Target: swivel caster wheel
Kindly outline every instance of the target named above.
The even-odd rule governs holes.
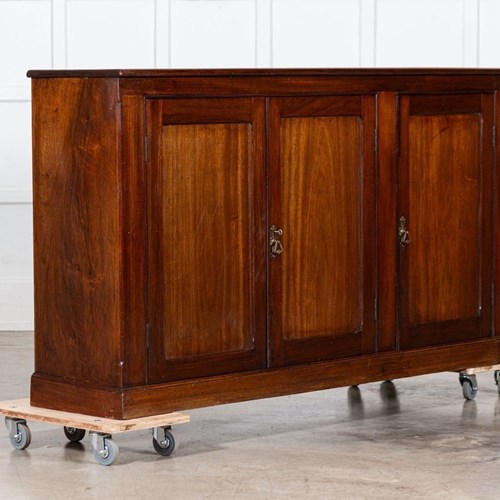
[[[170,456],[173,452],[175,448],[175,440],[173,435],[169,427],[159,427],[153,429],[153,447],[157,453],[163,456]]]
[[[23,450],[29,447],[31,440],[31,432],[25,420],[6,417],[5,421],[9,434],[10,442],[13,447],[18,450]]]
[[[117,444],[112,440],[110,435],[106,434],[102,434],[91,432],[93,451],[94,458],[99,465],[109,466],[113,464],[117,458],[119,454],[119,449]]]
[[[85,437],[86,433],[87,432],[83,429],[79,429],[74,427],[68,427],[64,426],[64,432],[67,439],[71,442],[79,442]]]
[[[460,374],[459,379],[462,386],[462,390],[463,396],[466,400],[473,400],[476,396],[478,389],[476,376],[474,375]]]

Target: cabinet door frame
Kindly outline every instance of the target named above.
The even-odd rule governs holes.
[[[408,252],[412,242],[405,246],[398,245],[399,277],[398,281],[399,321],[399,348],[414,348],[472,340],[492,336],[492,277],[493,255],[493,163],[494,154],[493,121],[493,93],[450,94],[441,95],[426,94],[412,95],[399,95],[400,107],[399,129],[400,153],[398,171],[398,219],[395,223],[395,238],[398,239],[398,222],[401,216],[406,218],[407,227],[412,238],[412,222],[409,213],[410,202],[409,159],[409,125],[411,116],[440,115],[460,115],[477,114],[481,115],[480,130],[480,186],[479,190],[480,230],[478,255],[480,268],[478,273],[479,285],[478,294],[480,307],[477,316],[450,320],[410,325],[409,270],[409,259]],[[418,238],[418,234],[413,234],[413,238]]]
[[[265,238],[266,207],[265,142],[265,99],[248,97],[224,98],[176,98],[162,97],[146,99],[146,122],[148,142],[148,156],[146,164],[146,198],[148,250],[147,283],[148,331],[148,382],[153,383],[210,376],[264,368],[266,364],[266,260],[267,245]],[[212,353],[204,353],[193,356],[167,359],[162,322],[165,309],[165,294],[161,284],[164,267],[161,256],[162,242],[162,184],[159,180],[159,172],[162,165],[162,130],[164,125],[192,125],[245,124],[251,126],[249,149],[249,171],[247,175],[249,194],[249,221],[250,229],[248,237],[248,269],[250,312],[248,338],[248,348]]]
[[[361,211],[360,246],[361,255],[360,270],[361,275],[360,300],[361,327],[360,331],[342,333],[338,335],[324,334],[305,339],[286,339],[282,320],[283,308],[282,258],[269,259],[269,307],[270,311],[269,328],[269,365],[272,367],[354,356],[376,352],[375,302],[376,298],[376,209],[375,204],[376,182],[376,146],[375,142],[376,128],[376,99],[374,95],[329,95],[307,97],[295,96],[269,98],[269,151],[268,155],[269,173],[269,225],[273,224],[283,229],[283,252],[287,252],[287,228],[283,227],[281,157],[281,122],[283,118],[308,117],[356,117],[361,121],[360,140],[360,184],[359,201],[362,205]]]

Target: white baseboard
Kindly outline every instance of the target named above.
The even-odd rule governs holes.
[[[15,331],[13,332],[22,331],[33,331],[34,327],[33,322],[4,322],[0,321],[0,333],[6,331]]]
[[[31,187],[14,188],[0,187],[0,204],[32,204],[32,191]]]

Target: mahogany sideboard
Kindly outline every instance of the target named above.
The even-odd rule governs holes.
[[[411,70],[367,69],[263,70],[147,70],[29,71],[32,80],[35,298],[35,369],[31,383],[31,404],[37,406],[121,419],[164,413],[171,411],[499,363],[500,341],[499,249],[500,239],[498,154],[500,70]]]

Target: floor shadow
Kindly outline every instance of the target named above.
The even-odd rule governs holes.
[[[400,411],[400,402],[398,396],[397,389],[395,385],[392,381],[384,381],[380,386],[380,395],[381,399],[384,404],[385,408],[385,414],[389,415],[401,412]]]
[[[351,419],[356,420],[365,418],[365,413],[364,404],[362,398],[361,392],[358,386],[350,386],[348,389],[348,399],[349,415]]]

